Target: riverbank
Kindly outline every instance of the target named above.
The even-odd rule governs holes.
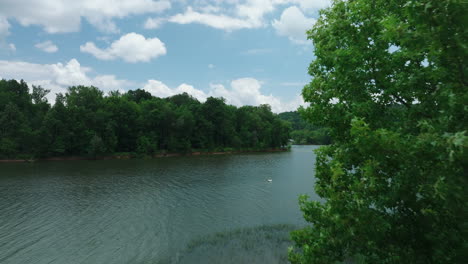
[[[239,154],[244,153],[257,153],[278,152],[282,152],[289,151],[289,148],[268,148],[270,149],[254,150],[243,150],[221,151],[198,151],[183,153],[172,152],[164,153],[160,153],[152,155],[139,155],[135,153],[118,154],[101,156],[94,157],[80,156],[49,157],[45,158],[29,159],[0,159],[0,163],[30,163],[38,161],[59,161],[94,160],[105,160],[122,159],[155,158],[175,157],[188,156],[215,155]]]

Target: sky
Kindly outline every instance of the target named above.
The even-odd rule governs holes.
[[[141,88],[158,97],[166,97],[186,92],[203,102],[209,96],[224,97],[228,103],[236,106],[270,104],[275,113],[294,110],[304,102],[300,94],[303,86],[311,80],[306,70],[314,57],[312,42],[306,39],[306,31],[313,26],[318,16],[319,9],[329,6],[329,0],[103,0],[0,0],[0,79],[23,79],[31,85],[39,85],[51,91],[47,98],[53,103],[56,93],[65,93],[68,86],[77,85],[93,85],[106,92],[118,90],[122,92]]]

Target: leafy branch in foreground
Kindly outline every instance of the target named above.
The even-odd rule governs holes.
[[[315,191],[326,200],[323,204],[301,197],[300,203],[305,219],[311,223],[310,227],[291,233],[296,246],[290,249],[289,258],[292,263],[334,263],[352,259],[365,263],[465,263],[468,251],[467,200],[468,123],[467,62],[467,4],[456,0],[428,0],[414,1],[392,0],[360,0],[348,1],[336,0],[330,8],[321,11],[320,18],[308,35],[313,40],[316,58],[308,68],[313,80],[303,89],[303,97],[311,106],[301,110],[315,126],[328,127],[333,144],[321,148],[317,153],[316,182]]]

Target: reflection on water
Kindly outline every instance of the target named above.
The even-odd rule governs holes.
[[[75,161],[53,162],[40,162],[32,164],[0,164],[0,263],[152,263],[175,256],[185,248],[189,241],[207,235],[243,227],[284,223],[299,225],[304,224],[297,202],[298,195],[302,193],[312,194],[313,184],[314,155],[311,146],[296,146],[291,152],[277,153],[184,157],[178,157],[144,160]],[[267,182],[268,177],[272,179],[271,183]]]

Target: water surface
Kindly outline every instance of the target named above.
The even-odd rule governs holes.
[[[161,260],[174,259],[192,240],[218,232],[223,232],[239,228],[263,225],[282,224],[305,225],[296,200],[299,194],[309,194],[314,199],[318,199],[313,193],[315,156],[312,151],[316,146],[294,146],[291,152],[162,158],[146,160],[122,160],[39,162],[31,164],[0,164],[0,263],[68,263],[156,263]],[[267,179],[273,180],[270,184]]]

